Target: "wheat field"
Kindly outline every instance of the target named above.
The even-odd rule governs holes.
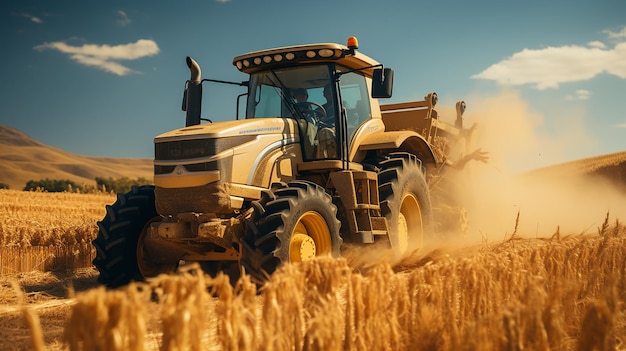
[[[300,264],[283,266],[267,284],[259,289],[244,276],[233,289],[225,275],[214,278],[203,275],[195,265],[184,266],[177,275],[165,276],[117,290],[108,291],[95,285],[96,272],[91,267],[62,273],[43,269],[25,273],[3,273],[0,279],[0,349],[9,350],[624,350],[626,338],[625,300],[626,229],[622,223],[607,216],[594,233],[566,235],[558,230],[544,238],[527,239],[519,232],[501,241],[456,248],[444,245],[417,252],[399,261],[387,261],[377,248],[350,251],[341,259],[322,258]],[[1,261],[6,259],[6,248],[76,245],[90,240],[96,233],[95,222],[104,216],[104,205],[116,199],[111,195],[29,193],[0,190]],[[383,257],[378,260],[364,260],[363,256]]]
[[[0,250],[0,274],[27,272],[34,270],[46,271],[90,267],[92,258],[91,242],[97,233],[95,223],[105,215],[105,205],[115,201],[116,196],[108,193],[85,194],[65,193],[28,192],[3,189],[0,192]]]

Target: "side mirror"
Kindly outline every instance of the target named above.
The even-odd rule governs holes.
[[[389,98],[392,96],[393,82],[393,69],[390,68],[374,69],[372,80],[372,98]]]

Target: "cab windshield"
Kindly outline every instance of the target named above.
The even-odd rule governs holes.
[[[335,118],[339,114],[335,102],[336,90],[332,80],[334,65],[330,64],[321,64],[277,69],[258,72],[251,75],[249,83],[249,90],[246,114],[246,118],[293,118],[298,121],[303,148],[305,160],[328,159],[338,158],[336,147]]]
[[[329,65],[316,65],[312,66],[285,68],[259,72],[252,74],[250,78],[246,118],[294,117],[296,103],[306,101],[313,105],[323,105],[327,103],[323,93],[325,87],[331,83],[331,73]],[[306,100],[299,96],[295,93],[301,93],[304,89],[307,95]],[[302,99],[298,102],[296,98]]]

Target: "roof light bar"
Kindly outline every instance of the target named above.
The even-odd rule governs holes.
[[[255,57],[238,60],[232,63],[237,67],[238,70],[246,70],[250,68],[274,65],[279,63],[283,63],[287,61],[293,61],[300,60],[304,61],[317,60],[329,60],[338,59],[346,55],[345,51],[337,48],[321,48],[319,49],[298,50],[284,53],[266,54],[261,54]]]

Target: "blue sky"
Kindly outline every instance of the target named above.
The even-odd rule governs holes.
[[[0,62],[0,124],[10,125],[47,144],[79,155],[152,158],[154,135],[184,126],[184,113],[180,108],[184,82],[189,76],[184,57],[191,56],[201,65],[203,78],[239,81],[247,80],[231,63],[234,56],[259,49],[316,42],[344,43],[351,34],[359,38],[360,51],[395,69],[395,88],[390,102],[416,100],[435,90],[439,95],[441,105],[451,105],[459,99],[468,102],[467,120],[480,123],[481,129],[497,128],[517,133],[516,119],[529,120],[523,131],[539,141],[540,146],[528,146],[523,139],[517,152],[530,154],[528,167],[626,150],[626,0],[460,1],[290,1],[216,0],[168,2],[140,1],[6,1],[0,4],[0,45],[4,47]],[[216,121],[234,119],[237,87],[205,84],[204,116]],[[511,119],[508,105],[522,110],[521,115]],[[488,106],[501,122],[484,118]]]

